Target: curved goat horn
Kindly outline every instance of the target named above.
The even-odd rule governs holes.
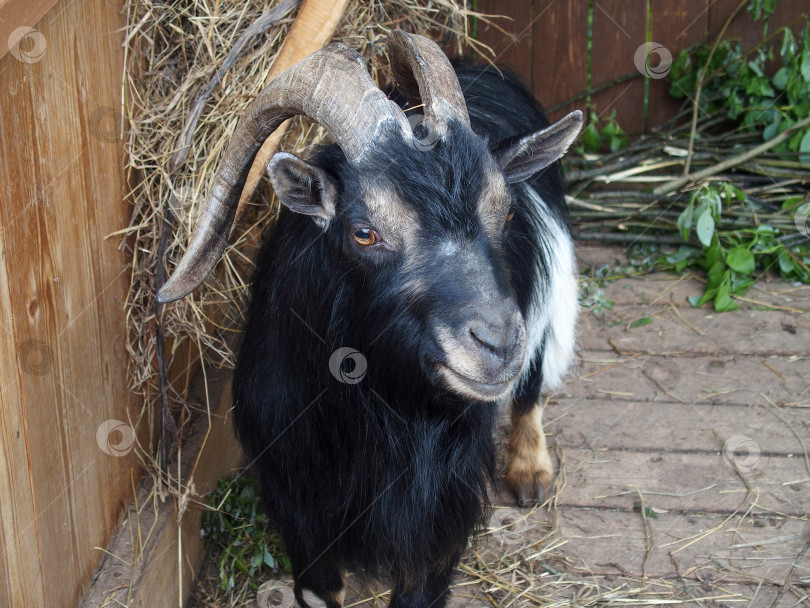
[[[297,115],[305,115],[328,130],[351,163],[359,160],[386,128],[408,126],[401,110],[387,99],[368,74],[358,53],[341,42],[323,48],[281,74],[267,85],[250,105],[239,122],[223,155],[210,192],[193,232],[188,248],[174,272],[158,293],[157,300],[163,304],[183,297],[200,285],[212,271],[225,249],[239,198],[253,161],[262,144],[283,121]]]
[[[390,63],[397,85],[407,97],[409,102],[418,104],[420,99],[424,106],[424,113],[429,127],[438,135],[445,135],[449,119],[455,119],[469,128],[470,122],[463,94],[456,74],[446,55],[437,44],[425,37],[407,33],[401,30],[395,30],[388,36],[388,43]]]

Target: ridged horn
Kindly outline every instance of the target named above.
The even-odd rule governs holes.
[[[409,103],[418,104],[419,100],[424,104],[424,114],[429,127],[438,135],[446,134],[448,120],[455,119],[469,128],[470,122],[463,94],[455,72],[446,55],[435,42],[423,36],[407,33],[401,30],[395,30],[388,36],[389,60],[397,86],[408,98]]]
[[[358,161],[388,126],[408,127],[403,112],[387,99],[368,74],[358,53],[343,43],[334,43],[316,52],[281,74],[267,85],[250,105],[241,119],[221,159],[209,196],[205,202],[186,251],[174,272],[157,294],[157,302],[166,303],[182,298],[201,284],[217,264],[228,243],[228,236],[240,195],[255,157],[265,140],[287,119],[297,115],[304,115],[323,126],[333,137],[350,162]]]

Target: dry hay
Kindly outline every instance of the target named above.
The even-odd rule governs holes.
[[[221,155],[246,107],[261,89],[298,9],[297,0],[253,0],[246,2],[222,2],[216,0],[129,2],[124,93],[129,180],[133,186],[129,196],[133,209],[129,227],[123,233],[123,247],[132,256],[131,281],[127,303],[129,379],[131,389],[143,397],[145,410],[139,419],[150,421],[149,437],[156,437],[159,378],[155,292],[162,232],[165,268],[170,273],[181,257],[215,173]],[[233,344],[245,309],[252,257],[264,229],[277,213],[277,204],[266,184],[260,187],[250,207],[232,233],[231,244],[214,274],[197,291],[182,300],[162,308],[162,331],[167,343],[166,365],[175,379],[202,359],[205,366],[232,368],[234,361]],[[384,82],[384,40],[393,27],[426,34],[459,51],[482,48],[470,35],[471,11],[464,0],[398,0],[390,2],[351,2],[334,36],[360,51],[378,82]],[[191,137],[188,157],[172,171],[172,158],[187,118],[200,92],[212,81],[239,37],[261,17],[286,2],[292,9],[247,41],[230,69],[213,88]],[[282,146],[298,152],[322,137],[322,131],[299,118]],[[186,402],[188,385],[167,387],[179,427],[189,420],[193,407]],[[154,451],[153,444],[145,449],[147,460]]]

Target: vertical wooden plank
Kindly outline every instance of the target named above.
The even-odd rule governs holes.
[[[634,60],[637,49],[646,42],[647,16],[647,0],[594,0],[591,72],[591,87],[595,89],[621,77],[638,73]],[[602,121],[606,120],[615,109],[617,123],[630,135],[644,132],[644,80],[640,77],[616,85],[592,96],[593,109]]]
[[[19,27],[33,26],[56,4],[57,0],[30,0],[16,1],[2,0],[0,4],[0,59],[10,50],[7,42],[15,37],[15,32]]]
[[[533,90],[534,94],[546,108],[552,107],[572,98],[577,95],[586,92],[587,82],[588,0],[571,0],[566,2],[555,0],[535,0],[533,29],[534,33]],[[551,119],[557,118],[574,108],[585,110],[584,99],[551,113]]]
[[[652,2],[651,29],[651,41],[661,45],[669,52],[674,60],[682,49],[706,40],[708,21],[708,6],[711,0],[683,0],[677,3],[663,2]],[[669,79],[652,77],[649,80],[649,98],[647,127],[648,131],[666,121],[676,113],[683,102],[669,95]]]
[[[493,63],[508,68],[517,74],[524,83],[531,89],[533,85],[532,78],[533,26],[533,0],[478,0],[478,11],[488,15],[509,17],[509,19],[492,18],[490,23],[479,20],[478,27],[478,40],[491,47],[494,52]]]
[[[127,391],[124,310],[128,274],[116,240],[104,238],[127,224],[122,142],[118,138],[125,19],[113,2],[87,3],[65,0],[35,26],[46,45],[42,55],[25,62],[10,53],[0,60],[0,239],[0,317],[6,331],[0,345],[0,376],[3,393],[0,414],[0,492],[3,529],[2,562],[10,576],[0,575],[0,596],[5,606],[74,606],[103,555],[94,547],[105,546],[117,522],[130,490],[130,471],[138,461],[127,448],[121,458],[104,452],[97,441],[97,429],[111,419],[128,421],[128,410],[135,414],[135,399]],[[120,431],[108,437],[112,446],[128,440]]]
[[[725,37],[729,39],[735,39],[739,41],[743,50],[750,49],[761,40],[762,24],[758,24],[749,17],[747,11],[744,7],[738,14],[727,30]],[[712,44],[728,19],[740,3],[740,0],[715,0],[709,8],[708,31],[707,41]],[[776,3],[778,7],[785,4],[795,4],[791,2],[787,3],[783,1]]]
[[[0,606],[25,605],[14,602],[26,597],[29,605],[45,605],[36,548],[37,542],[34,499],[29,477],[23,404],[19,390],[19,378],[13,360],[18,345],[13,332],[7,330],[0,333],[0,350],[3,354],[5,362],[0,362],[0,464],[0,549]],[[9,264],[3,232],[0,232],[0,317],[5,321],[12,317],[8,268]],[[23,360],[26,365],[39,366],[44,360],[31,349]],[[0,119],[0,139],[4,122]],[[5,361],[5,354],[11,354],[12,359]],[[39,367],[27,368],[36,371]]]

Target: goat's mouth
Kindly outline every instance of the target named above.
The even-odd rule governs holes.
[[[505,396],[511,389],[518,374],[506,379],[493,382],[486,382],[479,379],[472,378],[444,363],[439,361],[438,366],[441,375],[452,391],[462,396],[479,401],[496,401]]]

